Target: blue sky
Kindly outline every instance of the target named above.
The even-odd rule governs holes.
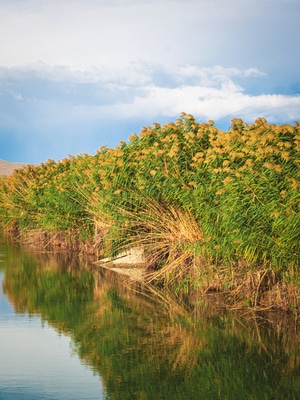
[[[300,0],[33,0],[0,0],[0,160],[40,163],[50,158],[56,160],[80,153],[94,154],[101,145],[113,147],[130,136],[132,132],[139,132],[142,126],[173,121],[180,116],[181,111],[193,114],[200,123],[212,119],[221,129],[228,129],[232,117],[240,117],[251,123],[258,117],[265,117],[271,123],[292,123],[300,120],[300,55],[299,51],[300,25]]]

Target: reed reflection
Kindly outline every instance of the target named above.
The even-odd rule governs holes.
[[[71,337],[74,350],[85,364],[90,365],[101,378],[109,399],[214,399],[218,398],[247,399],[273,398],[280,399],[297,399],[300,393],[300,368],[299,337],[296,325],[285,316],[276,314],[259,319],[219,312],[212,312],[210,305],[194,303],[188,307],[162,293],[152,293],[140,283],[135,285],[125,282],[123,277],[110,271],[98,269],[67,254],[30,254],[19,248],[12,247],[3,267],[5,273],[3,289],[17,312],[39,315],[59,332],[63,332]]]

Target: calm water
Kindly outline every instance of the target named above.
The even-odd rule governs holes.
[[[99,271],[67,255],[34,254],[8,244],[0,237],[0,400],[13,399],[31,400],[40,399],[115,399],[188,399],[300,399],[300,339],[297,326],[283,315],[274,314],[264,318],[256,319],[222,313],[212,314],[211,310],[202,304],[193,307],[188,312],[171,300],[149,295],[141,288],[130,289],[112,272]]]

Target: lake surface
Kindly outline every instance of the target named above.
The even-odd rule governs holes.
[[[0,400],[15,399],[29,400],[42,399],[115,399],[175,399],[239,399],[300,399],[300,341],[299,328],[292,319],[283,314],[275,313],[254,318],[222,312],[214,313],[212,307],[201,303],[184,307],[159,293],[153,294],[140,285],[130,288],[124,279],[109,271],[96,269],[84,261],[66,254],[38,254],[7,243],[4,238],[0,236]]]

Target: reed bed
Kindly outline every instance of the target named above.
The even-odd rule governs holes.
[[[266,277],[274,276],[269,281],[269,289],[280,282],[299,288],[300,234],[299,206],[300,202],[300,127],[298,123],[281,125],[271,124],[261,117],[250,125],[237,118],[232,120],[227,132],[216,128],[213,121],[198,123],[192,115],[183,113],[176,121],[163,125],[155,123],[130,136],[127,142],[122,142],[115,148],[101,147],[93,156],[84,154],[67,158],[58,162],[50,160],[35,167],[29,166],[0,179],[0,214],[3,228],[17,227],[23,231],[36,230],[62,232],[71,237],[75,235],[80,240],[104,237],[102,253],[110,255],[130,246],[143,246],[148,264],[146,278],[151,282],[186,290],[193,287],[213,288],[224,292],[229,289],[233,294],[240,287],[246,288],[237,277],[243,276],[252,282],[251,304],[257,305],[263,291],[267,291]],[[264,284],[257,277],[260,271],[265,271]],[[298,294],[292,307],[299,307]]]

